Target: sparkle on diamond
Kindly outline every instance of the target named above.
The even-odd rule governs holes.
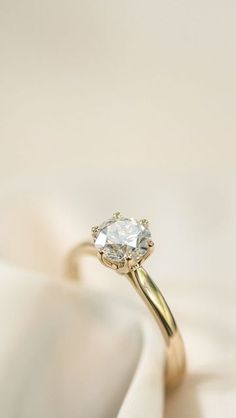
[[[98,236],[95,241],[95,246],[97,250],[103,250],[105,257],[110,261],[118,263],[124,261],[127,256],[129,256],[133,259],[138,261],[140,259],[145,255],[148,249],[148,242],[151,237],[149,229],[132,218],[119,218],[121,219],[110,220],[101,225]]]

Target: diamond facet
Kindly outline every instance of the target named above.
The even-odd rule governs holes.
[[[98,236],[95,239],[95,246],[98,251],[102,251],[106,259],[117,264],[124,262],[128,257],[138,262],[147,253],[151,236],[150,232],[147,226],[139,222],[132,218],[119,217],[119,219],[113,218],[103,223],[99,228]]]

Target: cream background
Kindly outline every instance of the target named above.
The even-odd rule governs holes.
[[[22,276],[20,268],[26,269],[31,278],[24,286],[23,299],[17,298],[19,305],[16,317],[25,325],[23,310],[30,302],[32,281],[39,275],[45,280],[62,275],[62,258],[67,249],[79,238],[85,236],[91,225],[102,220],[116,209],[138,217],[147,216],[152,222],[153,235],[158,245],[155,257],[149,262],[150,270],[157,273],[158,282],[170,301],[182,326],[189,352],[189,377],[182,389],[167,398],[166,417],[233,417],[235,413],[235,278],[236,199],[235,194],[235,112],[236,69],[235,30],[236,2],[203,1],[159,2],[113,1],[21,2],[0,0],[0,146],[0,182],[1,228],[0,251],[2,259],[2,297],[9,309],[1,314],[1,329],[8,329],[8,318],[15,303],[10,297],[13,287],[12,280],[5,281],[4,266],[6,262]],[[96,288],[106,295],[106,289],[120,292],[120,304],[128,289],[102,272],[86,265],[91,277],[86,283],[89,293]],[[4,334],[2,338],[7,348],[1,362],[6,365],[12,338]],[[74,401],[68,396],[64,404],[78,411],[78,402],[85,398],[75,396]],[[12,379],[2,393],[10,393],[9,405],[13,405],[19,390],[9,392]],[[1,417],[19,417],[3,403]],[[58,416],[49,401],[48,417]],[[27,416],[23,408],[22,417],[39,418],[30,409]],[[45,321],[40,308],[36,316],[41,325]],[[50,305],[42,299],[42,305],[50,316]],[[139,330],[133,341],[134,352],[140,348],[136,340]],[[163,414],[160,398],[155,413]],[[10,329],[17,333],[18,325],[13,320]],[[31,408],[35,411],[38,400],[33,397]],[[23,349],[20,338],[16,346]],[[117,321],[117,328],[122,330],[122,324]],[[62,359],[67,358],[65,349]],[[120,389],[124,391],[121,378]]]

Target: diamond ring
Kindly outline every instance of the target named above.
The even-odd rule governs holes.
[[[78,274],[78,260],[81,255],[86,254],[97,255],[102,264],[123,275],[126,275],[151,312],[159,326],[165,340],[167,348],[165,379],[167,388],[175,387],[183,378],[185,371],[186,365],[184,344],[172,313],[161,292],[142,265],[144,261],[152,252],[154,248],[154,243],[151,238],[148,221],[144,219],[138,221],[132,218],[123,217],[119,212],[115,212],[112,217],[98,226],[92,227],[92,241],[82,243],[75,247],[69,254],[67,260],[67,276],[75,279]]]

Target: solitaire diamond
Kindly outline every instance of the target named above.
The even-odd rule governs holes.
[[[138,221],[132,218],[125,218],[118,214],[115,214],[112,219],[105,222],[99,227],[97,229],[94,236],[95,246],[98,251],[102,251],[106,259],[113,263],[117,264],[125,262],[126,259],[129,258],[138,262],[145,256],[149,249],[151,240],[151,235],[148,226],[148,222],[144,220],[142,221]]]

